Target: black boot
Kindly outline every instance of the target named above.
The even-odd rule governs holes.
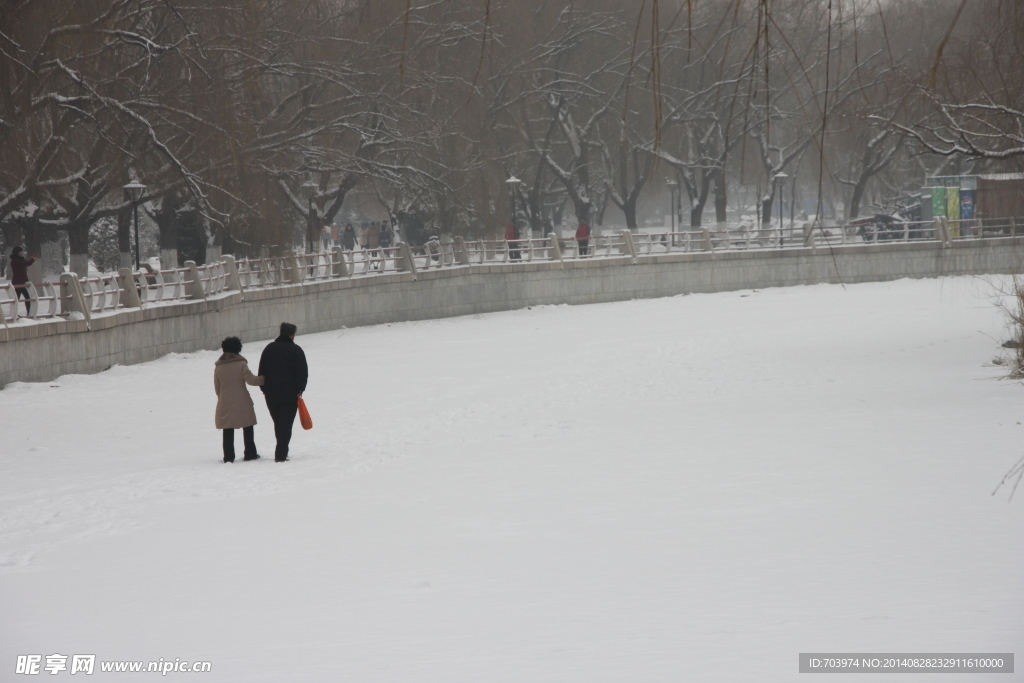
[[[223,462],[228,463],[233,463],[235,459],[233,429],[223,429]]]

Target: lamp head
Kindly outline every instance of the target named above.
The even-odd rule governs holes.
[[[133,179],[123,187],[126,196],[129,201],[134,204],[139,202],[146,190],[146,186],[136,179]]]
[[[317,189],[317,185],[311,180],[309,180],[301,186],[306,199],[311,201],[315,197]]]

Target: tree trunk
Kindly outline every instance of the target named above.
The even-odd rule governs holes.
[[[585,223],[590,225],[591,215],[591,203],[589,199],[585,197],[578,199],[573,199],[574,210],[579,223]]]
[[[34,284],[39,285],[46,281],[58,279],[64,264],[59,231],[51,228],[41,228],[38,215],[33,215],[22,222],[25,239],[24,246],[28,256],[40,257],[38,261],[28,268],[28,277]]]
[[[866,187],[868,178],[861,176],[854,187],[850,203],[848,215],[848,220],[852,220],[858,217],[861,204]]]
[[[727,188],[725,174],[722,169],[717,169],[714,174],[716,222],[724,224],[727,220]]]
[[[553,225],[559,228],[562,226],[565,206],[566,206],[566,202],[564,198],[552,210],[552,219]]]
[[[702,215],[708,198],[710,193],[711,175],[704,171],[702,175],[700,191],[696,201],[691,204],[690,223],[691,228],[697,228],[702,226]]]
[[[761,220],[763,227],[768,228],[772,219],[773,197],[773,193],[762,197],[761,208]]]
[[[64,272],[64,255],[62,246],[61,231],[53,228],[43,228],[39,230],[41,244],[39,248],[40,264],[41,271],[37,277],[42,281],[53,282],[59,280],[60,275]]]
[[[88,251],[89,233],[90,223],[86,221],[81,221],[69,224],[67,231],[69,239],[71,255],[70,260],[70,271],[74,273],[80,278],[88,277],[89,272],[88,265],[89,256]]]
[[[14,246],[23,246],[23,237],[21,225],[15,221],[5,221],[0,226],[2,232],[4,248],[4,252],[9,259],[10,252]]]
[[[627,227],[630,230],[635,232],[637,230],[636,209],[637,202],[635,198],[625,200],[622,210],[625,216]]]
[[[528,218],[531,234],[535,231],[539,236],[543,237],[543,218],[541,209],[542,199],[540,192],[532,190],[527,196]]]
[[[165,197],[161,202],[160,208],[152,216],[158,227],[161,269],[172,269],[178,267],[177,258],[177,236],[178,226],[177,213],[178,203],[175,197]]]

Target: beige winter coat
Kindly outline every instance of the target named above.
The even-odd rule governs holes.
[[[375,249],[379,248],[379,227],[370,224],[365,230],[363,244],[364,249]]]
[[[265,383],[263,377],[253,375],[248,367],[247,360],[239,354],[225,353],[215,362],[214,384],[218,400],[216,410],[216,429],[237,429],[252,426],[257,423],[253,402],[245,385],[261,386]]]

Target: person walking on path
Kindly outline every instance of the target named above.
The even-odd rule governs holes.
[[[378,239],[380,247],[384,249],[392,247],[393,243],[393,233],[387,221],[382,223],[382,224]]]
[[[280,335],[275,341],[267,345],[262,354],[258,372],[265,379],[262,388],[268,409],[274,422],[276,439],[275,462],[287,461],[293,424],[297,413],[298,399],[305,390],[308,378],[308,368],[304,352],[293,340],[297,331],[296,325],[284,322],[280,326]]]
[[[509,251],[509,258],[512,260],[520,260],[519,242],[518,244],[519,235],[517,227],[511,223],[506,226],[505,237]]]
[[[370,267],[374,269],[379,269],[379,262],[376,261],[379,255],[379,230],[377,222],[371,222],[367,228],[363,245],[363,248],[368,251],[368,256],[372,259]]]
[[[342,234],[342,245],[344,250],[351,251],[355,248],[357,241],[355,230],[351,224],[347,224]]]
[[[591,236],[589,227],[585,222],[581,222],[578,227],[575,237],[579,245],[579,256],[587,256],[589,252],[589,241]]]
[[[229,337],[224,339],[221,346],[223,354],[215,363],[214,382],[215,391],[218,398],[215,415],[216,428],[223,430],[223,462],[231,464],[235,460],[234,437],[234,429],[243,429],[244,461],[250,461],[260,458],[254,442],[254,426],[257,422],[253,402],[245,385],[260,386],[264,384],[264,379],[251,373],[245,358],[241,356],[242,342],[238,337]]]
[[[11,282],[16,292],[16,298],[24,298],[26,307],[26,315],[31,317],[31,299],[27,285],[29,281],[27,271],[28,267],[35,263],[38,257],[33,257],[26,259],[22,254],[24,250],[21,246],[15,246],[12,250],[10,258],[10,265],[12,273],[12,278]]]

